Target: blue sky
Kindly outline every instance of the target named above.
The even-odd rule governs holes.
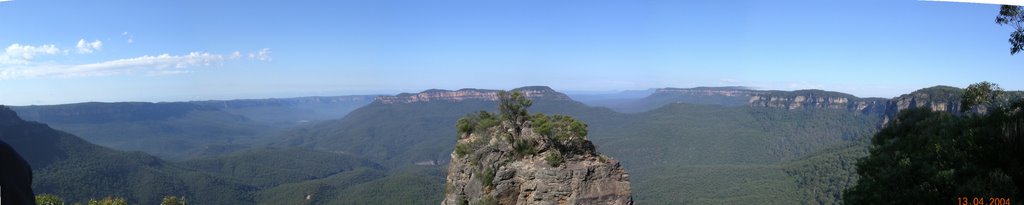
[[[91,101],[168,101],[411,92],[429,89],[487,88],[506,89],[529,85],[547,85],[562,91],[599,91],[655,88],[736,85],[778,90],[821,89],[845,92],[864,97],[891,97],[933,85],[963,86],[984,80],[995,82],[1010,90],[1024,90],[1024,56],[1010,56],[1007,40],[1011,29],[994,24],[998,5],[893,0],[877,1],[770,1],[588,0],[442,1],[436,0],[294,1],[78,1],[17,0],[0,2],[0,105],[52,104]]]

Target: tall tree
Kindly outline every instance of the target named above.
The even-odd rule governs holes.
[[[1011,34],[1009,40],[1011,47],[1010,53],[1015,54],[1023,50],[1024,50],[1024,10],[1021,6],[1009,5],[1002,5],[1000,12],[996,19],[996,23],[1000,25],[1011,25],[1015,30]]]
[[[525,96],[518,92],[510,92],[502,91],[498,93],[499,105],[502,120],[511,122],[514,131],[513,135],[518,137],[522,129],[523,124],[529,119],[529,115],[527,109],[532,105],[532,101],[526,98]]]
[[[984,81],[983,82],[972,84],[966,88],[964,93],[961,97],[961,104],[960,109],[962,112],[983,113],[987,113],[988,109],[1006,105],[1007,101],[1005,97],[1005,92],[997,84]]]

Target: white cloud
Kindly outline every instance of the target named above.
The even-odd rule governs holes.
[[[62,53],[68,54],[68,50],[59,48],[52,44],[48,44],[36,46],[19,44],[15,43],[0,52],[0,80],[6,79],[44,77],[70,77],[105,76],[123,74],[142,73],[148,76],[157,76],[193,73],[195,68],[221,65],[226,61],[241,59],[243,55],[239,50],[226,55],[203,52],[192,52],[185,55],[177,55],[163,54],[154,56],[146,55],[140,57],[120,59],[88,64],[64,64],[52,62],[33,62],[34,58],[41,55],[50,55]],[[90,42],[80,39],[76,45],[77,53],[92,53],[102,49],[102,42],[98,40]],[[270,48],[264,48],[258,51],[248,53],[249,60],[272,61]]]
[[[0,3],[11,2],[15,0],[13,0],[0,0]]]
[[[271,55],[270,57],[271,52],[269,48],[264,48],[254,53],[249,53],[249,58],[253,60],[266,61],[272,61]]]
[[[77,43],[76,47],[79,54],[80,53],[91,53],[95,51],[102,50],[102,42],[98,40],[95,40],[91,42],[88,42],[83,39],[80,39]]]
[[[87,68],[104,69],[123,67],[153,67],[161,69],[166,68],[185,68],[193,66],[208,66],[216,64],[225,60],[225,58],[221,55],[204,52],[192,52],[187,55],[178,56],[174,56],[167,54],[163,54],[156,56],[145,56],[134,58],[122,59],[109,61],[98,63],[80,65],[79,67]]]
[[[47,64],[24,65],[20,66],[0,67],[0,79],[26,78],[37,77],[72,77],[105,76],[123,74],[129,74],[135,72],[142,72],[150,76],[190,73],[193,72],[192,68],[212,66],[219,65],[229,59],[223,55],[204,52],[192,52],[186,55],[174,55],[164,54],[153,56],[148,55],[139,57],[114,60],[96,63],[75,65]]]
[[[127,43],[131,44],[134,43],[134,39],[133,35],[132,35],[126,31],[122,33],[122,36],[126,38]]]
[[[0,53],[0,65],[7,64],[26,64],[30,62],[35,56],[48,54],[50,55],[59,53],[61,51],[56,46],[51,44],[47,44],[39,46],[21,45],[16,43],[9,46],[5,49],[3,53]]]

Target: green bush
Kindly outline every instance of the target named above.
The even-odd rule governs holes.
[[[546,158],[545,156],[545,159],[549,165],[553,167],[557,167],[561,165],[559,164],[562,164],[564,160],[560,153],[554,152],[550,152]]]
[[[906,109],[874,136],[869,155],[856,162],[857,172],[861,178],[855,185],[844,192],[843,199],[846,204],[860,204],[909,203],[932,204],[948,203],[965,196],[992,196],[1016,199],[1024,195],[1024,187],[1020,182],[1024,181],[1024,168],[1011,162],[1024,161],[1020,146],[1024,136],[1019,132],[1024,125],[1024,100],[1007,107],[992,107],[987,115],[955,115],[943,112],[936,112],[926,108]]]
[[[468,143],[458,143],[455,148],[456,156],[461,158],[462,157],[469,153],[471,150],[472,149]]]
[[[184,197],[180,197],[180,198],[173,196],[165,196],[162,201],[160,205],[187,205],[187,203]]]
[[[495,173],[494,169],[489,167],[484,170],[484,172],[480,173],[477,174],[477,179],[481,181],[482,184],[486,187],[493,187],[493,181]]]
[[[464,134],[474,133],[478,133],[486,130],[499,124],[498,119],[494,115],[489,112],[485,111],[480,111],[476,113],[471,113],[459,119],[456,123],[457,132],[460,138]]]
[[[504,121],[512,122],[513,129],[518,133],[521,129],[520,125],[526,121],[529,117],[527,109],[532,105],[532,100],[528,99],[519,92],[508,92],[502,91],[498,93],[499,102],[498,105],[501,117]]]
[[[516,139],[514,145],[513,143],[514,151],[514,155],[517,157],[527,156],[532,155],[537,153],[536,143],[533,141],[521,139]]]
[[[554,142],[554,147],[565,153],[574,153],[581,150],[572,150],[582,148],[587,138],[588,130],[587,132],[588,125],[569,116],[563,115],[557,115],[548,116],[541,114],[536,114],[530,117],[534,131],[543,136],[549,140]]]
[[[489,116],[485,118],[481,118],[479,122],[477,123],[475,128],[476,132],[484,131],[499,124],[499,123],[498,119],[493,117],[492,115],[487,115]],[[482,113],[488,113],[484,111],[483,111]]]
[[[572,138],[574,142],[585,140],[588,133],[587,130],[588,125],[569,116],[555,114],[557,115],[548,116],[541,114],[536,114],[531,117],[531,120],[534,131],[553,140],[561,142],[569,141]]]
[[[551,136],[554,124],[550,122],[550,118],[542,113],[537,113],[531,117],[532,126],[535,132],[542,135],[547,136]]]
[[[89,200],[87,204],[90,205],[128,205],[127,201],[123,198],[119,197],[112,197],[108,196],[99,200],[93,199]]]
[[[472,121],[472,118],[465,117],[458,119],[456,126],[458,135],[461,137],[462,134],[469,133],[473,132],[473,129],[476,123]]]
[[[55,195],[51,194],[41,194],[36,196],[35,195],[36,205],[63,205],[64,203],[62,199]]]
[[[488,195],[480,200],[477,204],[484,205],[497,205],[498,203],[496,199],[492,196]]]

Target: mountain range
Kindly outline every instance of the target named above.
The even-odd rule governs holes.
[[[55,128],[73,133],[93,143],[121,150],[141,151],[170,159],[183,159],[191,157],[230,152],[246,146],[255,138],[271,135],[290,128],[306,125],[325,120],[338,118],[357,108],[372,102],[374,96],[335,96],[331,97],[302,97],[296,98],[177,102],[153,103],[146,102],[84,103],[37,106],[11,106],[23,119],[49,124]]]
[[[16,123],[3,128],[2,139],[27,157],[40,180],[35,185],[36,192],[53,193],[77,200],[104,195],[122,195],[138,201],[151,201],[162,195],[183,195],[204,203],[317,203],[434,204],[443,197],[444,169],[455,145],[457,118],[481,110],[495,111],[498,90],[466,89],[458,90],[431,90],[387,96],[351,96],[323,99],[212,101],[162,103],[88,103],[64,105],[11,107],[22,118],[49,124],[61,132],[41,123],[21,121],[8,114],[5,120]],[[839,203],[839,192],[856,180],[852,163],[866,154],[868,139],[900,110],[919,107],[958,114],[960,89],[946,86],[929,87],[891,99],[858,97],[842,93],[819,90],[767,91],[736,87],[662,88],[642,98],[591,97],[615,104],[585,104],[543,85],[513,89],[535,101],[529,112],[570,115],[589,124],[590,139],[604,153],[617,158],[632,175],[634,200],[641,204],[683,203],[772,204],[815,203],[828,204]],[[108,188],[87,191],[74,181],[99,182],[85,185]],[[91,174],[102,176],[135,176],[139,178],[93,179]],[[94,164],[88,166],[75,164],[70,161]],[[1022,96],[1020,92],[1008,92],[1013,96]],[[220,197],[203,195],[216,192]]]

